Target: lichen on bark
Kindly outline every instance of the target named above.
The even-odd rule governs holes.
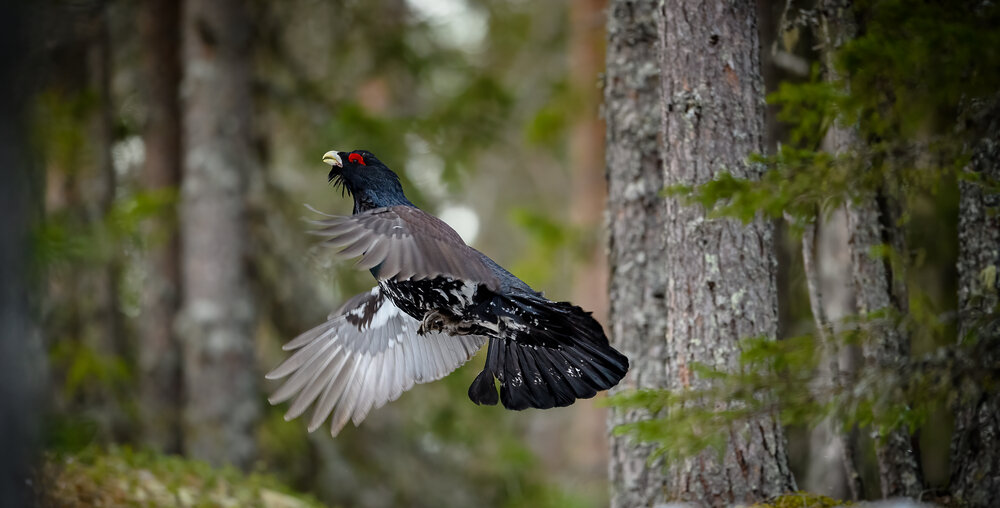
[[[960,183],[959,242],[959,257],[958,261],[960,329],[962,345],[979,354],[975,355],[985,365],[1000,363],[1000,327],[995,318],[1000,302],[1000,289],[997,284],[997,268],[1000,264],[1000,194],[996,191],[1000,182],[1000,95],[991,99],[976,101],[969,106],[969,116],[974,128],[982,132],[982,136],[972,147],[972,156]],[[1000,399],[995,386],[990,391],[977,383],[967,383],[961,389],[956,415],[954,436],[951,445],[951,493],[960,502],[972,507],[985,507],[993,504],[1000,489]]]
[[[638,388],[664,387],[665,279],[664,238],[665,200],[658,195],[663,186],[661,153],[658,46],[656,0],[616,0],[611,3],[608,12],[606,68],[604,79],[604,115],[606,123],[606,159],[609,194],[608,211],[610,278],[610,332],[615,346],[630,358],[630,373],[612,392]],[[661,462],[648,463],[654,446],[636,443],[630,436],[612,436],[609,470],[611,485],[611,505],[615,507],[639,506],[663,499],[664,476]],[[613,408],[609,417],[610,427],[648,417],[640,411]]]
[[[709,219],[701,208],[657,196],[662,187],[679,184],[691,186],[704,183],[723,171],[745,178],[759,176],[759,169],[747,164],[747,156],[762,149],[763,99],[755,5],[747,2],[693,5],[669,1],[657,8],[653,2],[614,2],[610,8],[606,103],[612,276],[611,317],[614,340],[635,361],[624,386],[681,390],[704,386],[691,369],[694,362],[726,370],[737,368],[739,339],[751,337],[775,337],[777,330],[777,302],[772,224],[759,218],[746,224],[734,219]],[[650,450],[619,437],[613,441],[612,506],[646,506],[674,499],[714,505],[759,501],[794,489],[794,481],[788,469],[783,432],[774,418],[765,416],[734,424],[722,459],[710,451],[681,462],[646,464]],[[661,75],[658,106],[649,82],[649,59],[656,59]],[[655,145],[655,126],[648,114],[660,110],[662,145]],[[612,422],[635,421],[647,415],[614,413]],[[653,167],[660,156],[663,164],[658,175]]]

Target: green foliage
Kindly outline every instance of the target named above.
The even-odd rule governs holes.
[[[927,218],[956,206],[936,204],[942,200],[956,204],[955,178],[971,178],[959,171],[968,162],[970,145],[982,134],[966,125],[965,110],[975,99],[992,96],[1000,87],[1000,8],[994,4],[874,0],[858,3],[856,14],[865,28],[833,54],[836,69],[825,76],[817,66],[803,83],[784,83],[767,99],[780,107],[778,119],[789,128],[787,140],[772,155],[752,154],[748,161],[761,177],[744,179],[725,172],[698,187],[675,186],[664,190],[665,194],[708,209],[713,217],[733,217],[745,222],[759,216],[788,219],[793,231],[846,204],[881,196],[903,206],[898,226],[915,232],[913,240],[925,249],[900,253],[887,245],[875,245],[869,255],[886,261],[894,275],[915,281],[929,254],[941,257],[941,237],[954,226],[928,227]],[[650,412],[650,419],[616,429],[659,444],[659,453],[678,459],[721,444],[750,417],[777,414],[785,425],[812,426],[829,417],[847,429],[857,426],[871,428],[884,437],[890,429],[904,428],[912,432],[924,425],[934,411],[954,400],[958,387],[975,380],[993,386],[997,372],[976,364],[975,346],[954,347],[955,328],[948,310],[954,296],[939,301],[919,284],[910,284],[907,314],[899,315],[886,309],[846,319],[825,345],[812,335],[782,340],[752,339],[743,341],[739,361],[732,371],[700,369],[692,387],[672,392],[652,391],[619,394],[611,404]],[[854,375],[821,385],[815,379],[821,357],[849,347],[876,342],[887,327],[897,327],[914,339],[913,356],[897,365],[867,365]],[[824,146],[834,128],[833,146]]]
[[[288,270],[313,253],[302,239],[301,203],[349,208],[324,182],[328,168],[317,159],[328,149],[372,149],[400,174],[411,200],[433,212],[438,205],[496,201],[497,222],[506,222],[505,210],[545,197],[544,209],[559,210],[569,192],[550,193],[541,185],[523,185],[523,178],[564,154],[565,136],[579,98],[567,83],[564,53],[568,20],[566,2],[463,2],[484,20],[482,42],[465,46],[448,42],[443,24],[413,4],[389,0],[341,3],[254,3],[254,155],[262,164],[251,169],[247,221],[252,291],[258,296],[256,342],[263,356],[303,323],[325,314],[295,299],[304,294],[329,296],[333,302],[372,286],[371,276],[344,264],[334,267],[324,249],[306,292]],[[109,209],[92,198],[101,176],[104,145],[92,142],[97,116],[107,112],[117,126],[151,125],[136,60],[139,44],[130,25],[139,4],[109,1],[107,8],[113,61],[110,111],[91,90],[71,90],[93,81],[90,66],[70,69],[80,81],[43,95],[36,112],[39,147],[56,200],[36,233],[37,263],[56,289],[47,300],[45,336],[50,341],[57,414],[47,417],[47,447],[77,451],[91,443],[138,436],[135,426],[109,431],[110,412],[131,411],[139,383],[133,357],[106,353],[107,338],[121,343],[126,349],[143,346],[134,339],[141,316],[140,297],[150,290],[146,252],[172,232],[177,190],[160,194],[135,193],[140,184],[137,164],[116,165],[116,189]],[[419,386],[396,402],[373,413],[361,428],[348,428],[336,440],[321,431],[309,437],[301,421],[285,422],[281,416],[285,407],[269,408],[256,430],[261,462],[288,484],[337,500],[357,500],[374,490],[390,491],[397,505],[431,505],[429,489],[441,492],[442,505],[458,506],[450,492],[475,492],[484,506],[597,506],[604,484],[593,485],[584,496],[558,483],[525,445],[513,416],[499,408],[480,408],[467,402],[465,394],[474,372],[468,367],[437,383]],[[575,231],[555,240],[547,234],[559,225],[539,219],[548,213],[533,204],[522,235],[509,244],[543,251],[542,264],[533,270],[537,281],[550,277],[552,256],[568,271],[571,249],[582,242]],[[110,267],[119,269],[120,338],[102,336],[109,313],[91,298],[90,287],[103,283]],[[469,179],[501,172],[500,186],[460,189]],[[111,148],[139,131],[115,132]],[[351,485],[330,485],[331,477],[348,478]],[[277,360],[260,357],[260,365]]]
[[[129,367],[122,358],[103,354],[86,345],[76,341],[61,341],[54,345],[49,356],[53,366],[61,372],[65,372],[65,378],[63,384],[63,394],[68,398],[75,398],[81,395],[82,389],[93,389],[93,385],[107,386],[118,392],[124,392],[127,384],[132,379]]]
[[[106,262],[123,251],[149,245],[158,245],[164,241],[166,230],[149,231],[142,229],[149,219],[168,217],[176,202],[177,194],[175,189],[136,192],[130,196],[115,199],[109,211],[94,221],[88,221],[77,215],[78,210],[66,210],[50,214],[34,233],[36,269],[61,269],[82,265],[98,265]]]
[[[818,364],[820,350],[811,337],[806,336],[780,341],[763,338],[746,339],[741,345],[739,368],[732,372],[698,364],[691,365],[692,372],[699,380],[694,386],[677,390],[645,390],[616,394],[608,402],[616,407],[646,410],[652,418],[618,426],[615,434],[631,434],[641,441],[652,441],[658,444],[657,453],[672,461],[689,457],[711,447],[721,454],[732,433],[743,432],[742,423],[755,416],[772,414],[780,409],[783,423],[812,423],[825,409],[822,402],[815,398],[809,388]]]
[[[966,101],[995,93],[1000,82],[1000,34],[996,29],[1000,20],[1000,5],[972,1],[943,1],[915,2],[904,0],[867,0],[858,4],[865,28],[863,35],[847,43],[837,56],[838,69],[846,76],[852,93],[846,99],[846,121],[858,121],[865,133],[889,142],[889,146],[903,146],[906,141],[928,133],[946,133],[952,131]]]
[[[826,77],[816,68],[804,83],[783,83],[767,99],[781,108],[777,118],[790,127],[788,139],[773,155],[752,155],[749,163],[762,165],[764,175],[758,179],[738,179],[726,173],[698,188],[676,187],[666,191],[713,210],[716,215],[748,219],[759,213],[778,218],[788,214],[797,222],[811,222],[817,214],[880,191],[911,202],[923,195],[933,195],[967,163],[969,142],[977,133],[964,128],[961,109],[974,99],[994,94],[1000,83],[1000,33],[995,28],[1000,20],[1000,6],[975,3],[931,2],[916,3],[899,0],[871,0],[858,6],[866,27],[863,35],[847,42],[836,54],[837,78]],[[864,143],[854,143],[849,150],[831,153],[820,149],[825,137],[833,126]]]
[[[567,222],[555,220],[548,215],[526,208],[516,208],[511,211],[511,221],[518,226],[528,235],[532,242],[530,252],[522,256],[512,267],[512,271],[532,286],[545,287],[550,281],[564,275],[557,267],[568,265],[574,253],[578,255],[587,251],[584,247],[586,237],[585,233]]]
[[[203,462],[144,451],[134,451],[127,447],[113,447],[106,450],[92,447],[71,455],[61,456],[51,455],[46,458],[37,492],[42,506],[141,506],[164,507],[187,506],[201,507],[224,506],[242,506],[268,508],[306,508],[323,506],[320,502],[310,496],[293,492],[270,476],[260,473],[244,474],[231,467],[214,468]]]
[[[559,82],[552,85],[548,98],[528,122],[524,129],[526,140],[537,146],[556,146],[566,133],[575,116],[579,116],[579,112],[583,101],[578,92],[567,82]]]
[[[874,428],[880,436],[900,427],[913,431],[925,424],[932,411],[955,397],[955,387],[964,381],[992,384],[997,381],[997,371],[956,368],[957,364],[969,361],[973,351],[942,348],[900,364],[865,367],[850,379],[840,379],[824,385],[815,380],[826,347],[810,335],[776,341],[765,337],[742,340],[737,368],[732,370],[696,365],[691,368],[698,380],[689,388],[673,390],[643,390],[620,393],[610,398],[609,403],[620,408],[646,411],[651,418],[618,426],[614,433],[633,435],[639,440],[657,443],[656,453],[670,460],[682,459],[709,449],[722,450],[731,435],[745,431],[743,424],[756,417],[777,415],[784,425],[812,427],[830,417],[845,429],[855,426]],[[855,319],[856,326],[834,337],[838,349],[875,338],[866,325],[889,317],[881,312]]]

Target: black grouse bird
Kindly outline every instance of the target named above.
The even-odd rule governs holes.
[[[285,420],[297,417],[315,403],[308,430],[316,430],[333,411],[331,434],[335,436],[351,418],[357,426],[371,410],[397,398],[414,385],[442,378],[470,359],[484,343],[489,342],[485,366],[469,388],[468,396],[477,404],[496,404],[498,399],[494,378],[500,382],[499,399],[507,409],[562,407],[618,384],[628,369],[628,359],[610,346],[600,324],[587,312],[567,302],[551,302],[485,255],[465,244],[458,234],[443,221],[417,208],[405,197],[398,176],[367,150],[349,152],[327,152],[322,160],[332,166],[328,179],[354,198],[353,216],[327,216],[312,223],[319,227],[314,233],[329,237],[324,243],[340,248],[345,257],[360,257],[357,267],[371,270],[379,285],[348,300],[321,325],[306,332],[283,347],[296,352],[266,376],[270,379],[289,377],[269,399],[272,405],[294,398]]]

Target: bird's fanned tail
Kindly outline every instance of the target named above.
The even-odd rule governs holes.
[[[519,295],[506,298],[496,309],[501,317],[500,338],[491,338],[484,369],[473,382],[468,393],[471,400],[478,404],[494,405],[498,400],[494,378],[500,381],[499,401],[508,409],[521,410],[529,407],[543,409],[568,406],[577,399],[593,397],[598,392],[613,387],[623,378],[628,369],[628,359],[611,347],[599,323],[587,312],[567,302],[553,302],[536,295]]]

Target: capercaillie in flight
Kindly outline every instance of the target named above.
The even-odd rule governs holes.
[[[438,380],[461,366],[488,342],[485,365],[467,392],[474,403],[493,405],[498,399],[508,409],[563,407],[616,385],[628,371],[628,359],[610,346],[600,324],[582,309],[567,302],[550,301],[476,249],[468,246],[448,224],[416,207],[405,196],[398,176],[368,151],[327,152],[322,159],[332,167],[328,179],[354,198],[352,216],[332,216],[311,222],[319,228],[312,232],[329,238],[323,243],[340,248],[344,257],[360,257],[356,267],[370,270],[378,285],[353,297],[329,315],[327,321],[290,341],[283,349],[296,351],[268,375],[268,379],[289,378],[268,398],[273,405],[293,398],[285,420],[298,417],[314,404],[308,430],[319,428],[332,412],[331,434],[335,436],[350,418],[357,426],[371,410],[394,400],[415,384]]]

